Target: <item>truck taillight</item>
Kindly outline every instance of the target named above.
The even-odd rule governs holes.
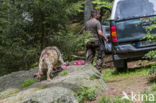
[[[111,38],[112,42],[117,42],[118,41],[117,36],[116,26],[114,25],[112,26],[111,27]]]

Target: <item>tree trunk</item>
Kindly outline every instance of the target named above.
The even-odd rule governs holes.
[[[44,30],[44,25],[42,23],[42,29],[41,36],[42,34],[41,39],[41,49],[42,51],[45,47],[46,45],[46,41],[45,38],[46,40]]]
[[[85,0],[85,6],[84,10],[85,8],[84,13],[84,23],[90,19],[91,15],[91,10],[93,10],[93,6],[92,1],[94,0]]]
[[[44,16],[42,12],[41,14],[41,50],[43,50],[45,48],[46,44],[46,39],[45,30],[45,26],[43,22],[44,22]]]

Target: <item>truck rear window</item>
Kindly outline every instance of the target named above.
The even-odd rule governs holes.
[[[156,15],[156,0],[120,0],[117,4],[115,16],[115,19],[119,20],[128,18],[139,17],[152,15]]]

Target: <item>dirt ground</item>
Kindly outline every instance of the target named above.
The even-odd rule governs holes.
[[[123,92],[127,93],[128,96],[131,96],[132,91],[134,94],[141,93],[144,91],[149,90],[152,85],[153,84],[150,84],[148,83],[146,78],[144,76],[140,75],[136,75],[134,76],[133,76],[127,79],[117,79],[115,80],[114,78],[113,82],[106,82],[108,87],[108,90],[105,91],[102,96],[109,97],[117,97],[121,96],[121,97],[123,96]],[[87,103],[99,103],[98,100],[99,102],[99,97],[97,97],[96,101],[90,102]],[[142,102],[136,101],[133,103],[140,103]]]
[[[149,83],[148,82],[145,76],[143,75],[134,75],[132,76],[131,76],[127,78],[113,78],[113,80],[106,82],[108,86],[108,90],[106,90],[103,94],[103,96],[108,97],[117,97],[121,96],[122,98],[123,94],[123,91],[127,93],[127,95],[131,95],[131,92],[136,93],[142,93],[144,91],[149,90],[149,88],[153,85]],[[156,64],[153,62],[151,62],[147,60],[137,60],[139,61],[128,62],[128,68],[131,69],[140,68],[148,66],[152,64]],[[110,56],[108,56],[104,58],[106,65],[105,67],[110,69],[114,69],[113,62],[109,62],[112,61],[112,57]],[[99,99],[98,97],[97,100],[92,102],[88,102],[91,103],[98,103]],[[133,102],[136,103],[142,103],[140,102]]]
[[[133,69],[134,68],[138,68],[136,67],[140,68],[138,67],[144,67],[155,63],[147,60],[138,60],[136,61],[128,62],[128,68]],[[105,68],[108,68],[113,69],[114,68],[112,56],[110,55],[109,55],[105,57],[104,60],[105,64]]]
[[[141,75],[134,75],[136,76],[131,76],[131,77],[124,79],[119,80],[121,79],[119,79],[115,80],[115,78],[113,82],[107,82],[107,84],[109,88],[108,90],[103,93],[103,96],[110,97],[116,96],[115,97],[121,96],[121,97],[123,96],[123,92],[128,93],[126,94],[130,96],[133,91],[134,94],[141,93],[144,91],[149,90],[152,85],[153,84],[148,83],[148,82],[145,76]]]

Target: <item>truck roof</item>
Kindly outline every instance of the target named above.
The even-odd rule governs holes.
[[[111,20],[119,20],[128,18],[139,17],[152,15],[156,15],[156,0],[114,0],[114,2],[111,16]]]

